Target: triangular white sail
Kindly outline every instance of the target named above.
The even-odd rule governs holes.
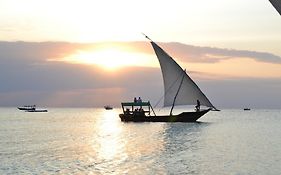
[[[164,106],[183,105],[193,105],[197,104],[197,100],[199,100],[201,104],[202,105],[216,109],[211,103],[208,99],[194,82],[178,64],[161,48],[155,43],[152,40],[151,43],[159,61],[162,73],[164,84],[164,92],[165,90],[164,99]],[[177,93],[178,90],[178,95]],[[175,102],[174,101],[175,98]]]
[[[269,0],[271,3],[279,13],[281,16],[281,0]]]

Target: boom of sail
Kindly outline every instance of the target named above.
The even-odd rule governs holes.
[[[187,74],[186,71],[181,68],[174,60],[171,56],[170,56],[161,48],[154,42],[151,39],[151,43],[159,61],[162,73],[164,84],[164,107],[170,106],[179,105],[193,105],[197,104],[197,100],[200,100],[201,105],[216,109],[209,100],[195,83]]]

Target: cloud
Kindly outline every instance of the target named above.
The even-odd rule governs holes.
[[[6,42],[2,41],[0,44],[0,56],[1,62],[5,61],[17,63],[23,63],[27,61],[31,61],[35,63],[44,62],[48,59],[53,59],[62,58],[68,55],[70,55],[78,51],[85,50],[85,51],[89,50],[93,51],[97,50],[101,48],[111,47],[112,48],[116,47],[121,50],[123,49],[127,52],[134,52],[145,53],[154,55],[154,51],[148,42],[137,41],[135,42],[110,42],[88,43],[81,44],[81,43],[53,42]],[[178,60],[186,62],[212,63],[221,61],[223,60],[239,58],[249,58],[253,59],[257,61],[270,63],[281,64],[281,57],[272,53],[243,50],[227,49],[223,48],[205,47],[195,46],[179,43],[174,42],[168,43],[163,43],[159,42],[158,44],[172,56]]]
[[[185,62],[211,63],[218,62],[224,60],[239,58],[250,58],[260,62],[273,63],[277,64],[281,64],[281,57],[277,55],[271,53],[265,52],[261,52],[246,50],[239,50],[223,48],[207,47],[196,46],[175,42],[164,43],[162,42],[157,42],[157,44],[165,50],[169,55],[178,60]],[[147,42],[137,41],[135,42],[111,42],[110,44],[117,47],[122,48],[130,48],[130,52],[137,52],[151,54],[155,55],[151,45]],[[107,45],[110,43],[96,43],[92,45],[98,46]]]
[[[44,42],[40,43],[18,42],[0,42],[0,106],[14,106],[30,104],[36,104],[44,106],[56,106],[85,107],[102,106],[106,104],[111,104],[115,106],[119,106],[121,101],[129,101],[135,96],[141,96],[145,99],[150,100],[154,105],[163,95],[163,85],[161,72],[159,68],[139,67],[129,67],[123,68],[117,72],[110,73],[94,65],[70,64],[58,61],[47,61],[50,59],[58,59],[70,54],[74,53],[78,50],[93,50],[110,45],[121,49],[130,48],[132,52],[136,52],[154,54],[150,45],[146,42],[121,42],[85,44],[57,42]],[[233,79],[229,80],[221,79],[200,79],[199,77],[203,76],[208,77],[206,73],[191,71],[190,74],[213,103],[219,107],[242,107],[249,104],[249,107],[267,107],[280,108],[280,97],[281,79]],[[172,56],[176,56],[184,61],[203,62],[216,62],[225,59],[233,59],[236,57],[245,57],[254,59],[260,61],[280,64],[280,57],[267,53],[212,48],[191,46],[178,43],[160,43]],[[209,56],[217,55],[215,58]]]
[[[74,53],[78,49],[88,49],[89,45],[66,43],[37,43],[15,42],[0,42],[0,106],[15,106],[29,104],[35,104],[47,106],[58,106],[85,107],[102,106],[108,103],[119,106],[121,100],[131,100],[132,96],[147,95],[153,95],[153,91],[147,92],[146,82],[154,89],[159,89],[162,83],[160,69],[137,67],[128,67],[118,72],[118,74],[108,72],[95,65],[69,64],[62,62],[58,62],[46,61],[51,58],[60,58],[66,54]],[[161,90],[158,95],[160,97]]]
[[[226,49],[224,48],[204,47],[188,45],[180,43],[176,43],[175,42],[171,43],[160,43],[160,45],[168,51],[168,52],[173,54],[172,57],[176,57],[178,59],[182,61],[189,62],[207,62],[212,63],[220,61],[229,59],[242,58],[249,58],[253,59],[257,61],[270,63],[281,64],[281,57],[270,53],[245,50]]]

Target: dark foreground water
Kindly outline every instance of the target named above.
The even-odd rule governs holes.
[[[237,110],[224,110],[220,112],[211,112],[200,119],[201,123],[121,123],[118,117],[119,109],[108,111],[101,109],[49,109],[49,113],[26,113],[13,108],[0,108],[0,174],[132,174],[230,174],[277,175],[281,174],[281,110],[253,110],[249,111]]]

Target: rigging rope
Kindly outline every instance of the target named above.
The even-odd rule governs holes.
[[[169,87],[164,93],[164,95],[157,101],[156,105],[153,106],[153,108],[156,108],[161,101],[165,96],[171,89],[181,77],[180,75]],[[159,110],[160,112],[160,109]]]

